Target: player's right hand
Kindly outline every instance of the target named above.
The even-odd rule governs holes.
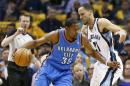
[[[108,66],[115,69],[120,68],[120,63],[116,61],[108,61],[107,63],[107,67]]]

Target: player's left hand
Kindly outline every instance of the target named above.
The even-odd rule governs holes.
[[[123,43],[125,41],[126,37],[126,32],[124,31],[119,31],[115,33],[115,35],[119,35],[120,36],[119,41],[119,43]]]
[[[107,63],[107,67],[108,66],[115,69],[120,68],[120,63],[116,61],[108,61]]]

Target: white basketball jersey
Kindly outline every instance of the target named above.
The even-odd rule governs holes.
[[[9,45],[10,49],[9,47],[10,50],[9,51],[8,61],[13,61],[13,59],[12,55],[14,51],[14,50],[19,48],[26,43],[32,40],[33,40],[31,36],[28,34],[22,35],[24,34],[21,34],[17,35],[14,39]]]
[[[87,28],[87,33],[89,41],[94,49],[100,53],[102,55],[108,60],[114,60],[114,57],[112,56],[114,53],[115,52],[114,49],[112,36],[112,32],[110,31],[103,33],[100,32],[98,25],[98,18],[96,18],[94,22],[93,28],[90,30],[89,25]]]
[[[120,57],[118,55],[117,51],[114,50],[113,38],[112,33],[111,31],[104,32],[100,32],[98,25],[98,18],[96,18],[94,22],[93,28],[91,30],[88,25],[87,30],[87,32],[88,38],[93,48],[97,51],[108,60],[113,61],[118,61],[120,64],[120,69],[118,68],[119,69],[114,69],[110,68],[107,66],[99,62],[95,63],[94,67],[93,76],[91,80],[90,86],[114,86],[112,85],[116,83],[119,78],[120,77],[121,77],[123,71],[123,67]]]

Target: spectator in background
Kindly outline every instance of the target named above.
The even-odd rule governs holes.
[[[114,20],[115,16],[115,11],[112,4],[108,3],[109,2],[104,2],[102,10],[102,17],[106,18],[110,20]]]
[[[0,0],[0,21],[3,21],[4,17],[3,16],[5,15],[6,7],[8,3],[8,0]]]
[[[116,16],[116,22],[117,24],[121,24],[122,25],[126,23],[128,18],[130,17],[130,12],[129,8],[130,10],[129,2],[126,0],[124,1],[123,2],[121,6],[121,9],[118,10]]]
[[[87,69],[90,82],[93,74],[94,67],[94,64],[92,63],[88,69]]]
[[[5,65],[3,60],[1,58],[0,60],[0,86],[9,86],[7,84],[7,80],[5,78],[5,74],[4,73],[5,69]]]
[[[76,11],[77,12],[78,11],[78,7],[81,5],[86,4],[84,3],[89,3],[89,0],[69,0],[69,1],[66,7],[65,12],[68,14],[72,12],[70,11]]]
[[[127,38],[126,40],[130,40],[130,16],[127,20],[127,22],[124,27],[124,28],[127,32],[128,33]]]
[[[8,75],[7,64],[9,52],[9,49],[8,48],[4,48],[2,51],[1,55],[0,64],[0,78],[1,78],[3,82],[2,86],[9,86],[8,83],[9,85],[8,80]],[[1,85],[0,84],[0,86],[1,86]]]
[[[1,43],[5,36],[5,33],[0,33],[0,43]],[[1,45],[0,46],[0,53],[1,53],[3,49]]]
[[[16,2],[12,1],[10,1],[7,6],[6,12],[4,17],[4,21],[17,21],[20,15],[20,12],[16,6]]]
[[[66,6],[66,5],[68,2],[68,0],[41,0],[42,4],[42,9],[43,13],[47,14],[48,9],[47,11],[48,7],[52,6],[51,7],[56,9],[58,11],[56,12],[63,13],[64,13],[65,10],[64,10]]]
[[[124,63],[127,58],[128,60],[128,52],[124,50],[123,49],[120,53],[119,51],[119,55],[123,63]]]
[[[91,74],[93,73],[89,73],[92,71],[89,72],[88,70],[92,68],[89,67],[93,67],[91,65],[91,63],[94,64],[91,60],[91,58],[86,55],[86,54],[81,51],[79,52],[81,53],[78,53],[75,63],[76,64],[82,64],[84,69],[84,73],[86,80],[90,80],[90,76],[93,76]],[[94,58],[94,60],[95,60],[95,59]]]
[[[74,78],[73,82],[73,86],[90,86],[90,81],[87,80],[85,76],[85,72],[84,67],[81,63],[78,63],[74,65],[73,70],[73,74]]]
[[[67,4],[69,0],[49,0],[50,2],[49,6],[51,6],[56,9],[58,13],[63,13],[65,10]]]
[[[38,11],[36,12],[41,11],[42,11],[42,5],[41,0],[26,0],[25,7],[24,9],[27,11],[32,12]]]
[[[76,11],[72,11],[71,13],[67,15],[69,19],[70,18],[77,20],[78,20],[79,24],[80,24],[80,28],[81,28],[83,24],[82,23],[79,17],[77,12]]]
[[[63,22],[61,22],[55,18],[56,14],[56,10],[50,7],[51,8],[48,8],[47,18],[40,23],[39,26],[43,31],[47,33],[57,29],[61,29],[59,28],[63,26],[62,23]]]
[[[6,66],[8,61],[9,49],[7,48],[3,48],[2,52],[1,53],[1,58],[4,62],[4,63]]]
[[[124,63],[124,69],[123,74],[123,78],[119,81],[118,86],[130,86],[130,58],[126,59],[126,61]]]
[[[119,9],[123,0],[103,0],[106,1],[112,4],[114,9]]]
[[[125,49],[128,53],[128,56],[130,56],[130,41],[128,39],[126,42],[125,40],[124,47],[124,51]]]
[[[52,48],[50,43],[46,43],[44,44],[39,47],[38,48],[38,59],[39,59],[41,63],[45,61],[46,57],[47,55],[48,57],[48,55],[51,51]]]
[[[73,11],[69,14],[71,15],[67,17],[71,17],[72,19],[79,20],[79,17],[77,12],[75,11]]]

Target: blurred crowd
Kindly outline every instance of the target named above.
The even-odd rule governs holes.
[[[124,65],[124,69],[122,77],[119,81],[116,86],[130,86],[130,35],[130,0],[0,0],[0,44],[1,42],[5,36],[6,32],[10,29],[17,29],[18,25],[19,17],[22,14],[29,14],[31,17],[31,25],[28,31],[31,34],[36,38],[39,38],[43,36],[47,33],[57,29],[59,29],[64,26],[64,21],[68,18],[73,18],[79,21],[81,28],[83,24],[81,21],[77,12],[78,8],[83,4],[88,3],[92,5],[94,10],[95,17],[104,17],[110,20],[114,23],[118,25],[127,31],[128,34],[125,43],[121,44],[118,41],[119,36],[114,35],[114,38],[115,48],[119,53]],[[73,74],[74,78],[73,83],[74,86],[89,86],[92,75],[94,64],[96,61],[86,54],[86,51],[82,48],[81,51],[77,57],[78,57],[72,69],[73,69]],[[8,78],[7,69],[7,62],[9,49],[0,47],[0,86],[10,86],[8,84],[7,76]],[[52,47],[50,43],[42,45],[35,50],[35,57],[39,60],[41,64],[46,59],[46,55],[51,51]],[[29,77],[31,82],[33,81],[32,78],[33,76],[37,71],[39,67],[34,63],[30,64],[29,68],[30,70],[30,75]],[[2,83],[6,83],[4,84],[2,85]]]

